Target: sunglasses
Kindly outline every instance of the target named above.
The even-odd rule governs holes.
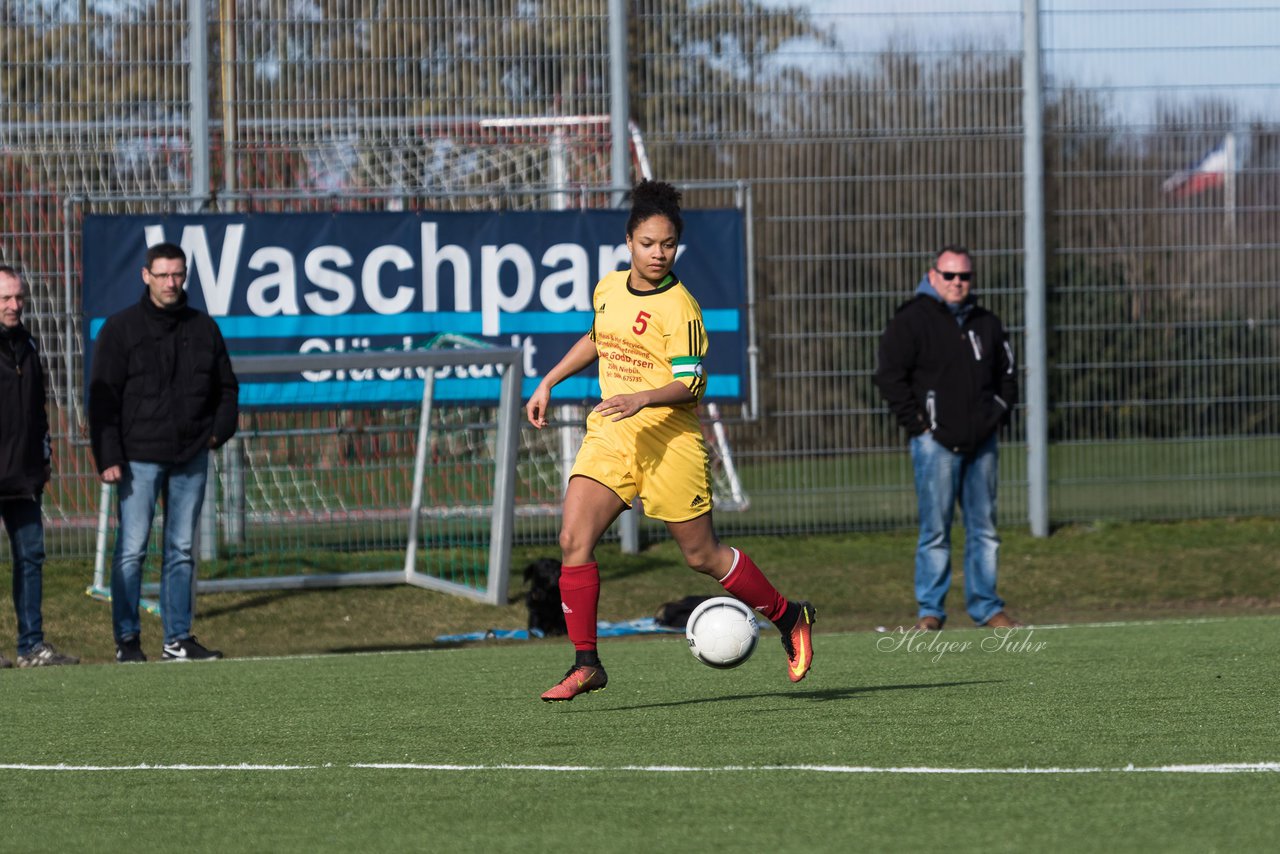
[[[943,271],[935,269],[935,271],[939,273],[944,280],[949,282],[958,277],[961,281],[966,282],[970,281],[973,276],[972,272],[957,272]]]

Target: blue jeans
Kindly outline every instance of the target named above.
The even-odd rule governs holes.
[[[189,461],[175,464],[129,461],[122,466],[123,476],[118,486],[118,531],[112,565],[111,584],[114,635],[117,642],[139,636],[141,629],[139,617],[143,563],[146,556],[157,498],[164,501],[163,548],[160,588],[160,604],[165,644],[191,637],[194,573],[193,544],[204,496],[208,465],[208,451],[202,451]]]
[[[42,619],[42,569],[45,558],[44,536],[40,499],[32,498],[0,498],[0,514],[9,538],[13,560],[12,591],[18,630],[18,654],[25,655],[43,642]]]
[[[969,454],[958,454],[941,445],[927,433],[912,438],[910,444],[920,523],[920,529],[915,562],[915,589],[919,617],[933,616],[945,621],[944,601],[951,581],[950,534],[957,500],[961,507],[965,532],[965,543],[963,561],[966,610],[979,626],[1005,607],[996,592],[998,551],[1000,542],[996,529],[996,499],[998,468],[997,440],[994,434]]]

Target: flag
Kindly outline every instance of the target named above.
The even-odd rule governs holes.
[[[1221,143],[1190,169],[1180,171],[1169,177],[1162,185],[1164,192],[1180,196],[1194,195],[1211,188],[1225,185],[1230,173],[1234,171],[1234,135],[1228,134]]]

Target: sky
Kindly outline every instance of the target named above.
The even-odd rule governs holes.
[[[1280,3],[1275,0],[1041,0],[1042,66],[1050,85],[1066,82],[1110,88],[1123,103],[1139,111],[1150,108],[1157,99],[1187,100],[1210,96],[1232,98],[1242,105],[1246,114],[1274,120],[1280,118]],[[760,0],[767,5],[808,7],[817,26],[830,31],[846,50],[874,52],[908,33],[914,43],[942,49],[956,41],[1017,50],[1021,42],[1021,0]],[[786,59],[813,70],[846,66],[849,60],[813,43],[795,42],[784,48]]]

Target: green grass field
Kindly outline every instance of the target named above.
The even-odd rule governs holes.
[[[199,598],[195,633],[231,658],[206,664],[111,665],[110,606],[84,595],[92,568],[82,561],[52,561],[45,571],[45,629],[52,643],[85,659],[80,667],[0,672],[0,851],[133,851],[180,847],[192,851],[432,851],[689,850],[874,851],[922,847],[952,850],[1269,850],[1280,828],[1274,805],[1280,793],[1280,702],[1274,685],[1280,645],[1280,521],[1259,519],[1070,526],[1040,540],[1011,527],[1003,532],[1001,590],[1015,615],[1039,625],[1000,644],[993,633],[969,628],[953,590],[950,626],[931,647],[895,632],[913,619],[910,584],[913,532],[737,539],[787,595],[812,599],[820,607],[815,672],[797,687],[786,681],[776,635],[766,629],[757,655],[735,672],[703,668],[673,636],[603,641],[610,688],[560,707],[535,699],[565,671],[570,655],[564,639],[454,647],[435,635],[524,625],[518,578],[509,605],[492,607],[406,586],[207,594]],[[602,546],[602,620],[649,616],[661,602],[715,589],[686,569],[669,540],[630,556]],[[0,604],[0,649],[13,658],[14,613]],[[144,650],[159,658],[160,621],[143,614]],[[518,549],[516,567],[548,549]]]
[[[610,688],[563,705],[544,705],[536,696],[562,673],[568,659],[562,641],[488,645],[454,650],[122,666],[102,665],[0,673],[0,714],[6,722],[0,761],[3,850],[384,851],[905,850],[1200,851],[1269,850],[1280,827],[1280,754],[1275,663],[1280,654],[1280,616],[1256,616],[1023,629],[1005,637],[979,629],[955,629],[923,638],[873,631],[819,634],[814,671],[799,686],[788,683],[775,632],[765,631],[757,654],[737,671],[715,671],[694,662],[678,636],[603,642]]]

